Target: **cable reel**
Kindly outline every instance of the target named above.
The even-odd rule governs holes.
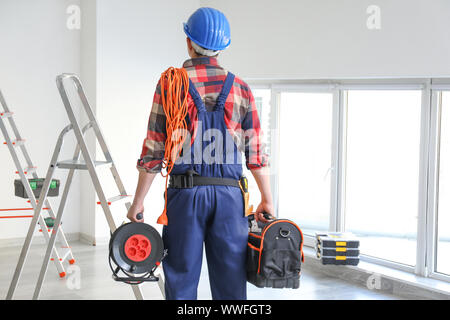
[[[163,241],[158,231],[148,224],[135,222],[131,222],[122,225],[112,234],[109,244],[109,264],[113,273],[112,277],[116,281],[124,282],[133,285],[148,281],[157,281],[160,279],[154,275],[154,272],[168,252],[164,250]]]

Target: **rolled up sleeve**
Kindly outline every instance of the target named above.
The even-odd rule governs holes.
[[[166,135],[166,117],[163,108],[161,98],[161,89],[159,84],[158,84],[155,91],[151,112],[149,118],[146,137],[144,140],[141,155],[137,162],[137,169],[141,171],[143,170],[150,173],[159,173],[162,169],[162,162],[164,158]]]
[[[257,110],[254,97],[250,89],[248,91],[248,109],[241,124],[244,134],[244,146],[246,161],[246,167],[250,170],[261,168],[268,165],[268,156],[265,150],[265,145],[263,141],[263,135]]]

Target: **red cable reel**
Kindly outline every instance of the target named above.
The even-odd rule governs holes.
[[[144,223],[130,222],[123,225],[116,229],[112,235],[109,244],[109,264],[112,271],[114,280],[124,282],[130,284],[138,284],[147,281],[158,281],[159,279],[154,274],[154,272],[168,252],[164,248],[162,239],[158,231],[150,225]]]

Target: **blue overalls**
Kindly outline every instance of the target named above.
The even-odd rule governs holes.
[[[168,249],[168,255],[163,261],[166,299],[197,299],[197,288],[201,270],[204,242],[205,246],[212,299],[246,299],[246,252],[248,233],[248,222],[244,215],[244,204],[241,190],[237,187],[217,185],[206,185],[183,189],[167,188],[167,207],[168,225],[163,227],[163,239],[165,248]],[[234,143],[231,158],[229,144],[227,150],[225,138],[232,139],[224,120],[224,105],[234,81],[234,75],[229,72],[213,111],[207,111],[201,97],[190,80],[189,92],[195,103],[198,114],[198,130],[191,149],[191,160],[176,164],[170,175],[183,175],[189,170],[195,170],[200,176],[228,178],[239,180],[242,174],[241,154]],[[195,156],[195,145],[200,145],[203,152],[211,150],[211,144],[218,140],[209,138],[208,129],[222,133],[223,144],[217,143],[212,155],[224,159],[214,163],[202,157],[200,162]]]

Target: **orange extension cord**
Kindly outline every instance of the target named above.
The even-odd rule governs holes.
[[[167,192],[169,176],[177,159],[181,152],[184,141],[186,137],[186,132],[187,128],[186,117],[188,112],[187,99],[189,87],[189,79],[185,68],[175,68],[171,67],[162,73],[160,80],[162,105],[166,118],[166,130],[167,136],[165,144],[165,153],[161,168],[166,169],[166,173],[161,172],[162,176],[166,178],[165,187],[165,205],[164,210],[156,222],[159,224],[168,225],[167,208]],[[182,98],[183,93],[186,93],[183,99]]]

